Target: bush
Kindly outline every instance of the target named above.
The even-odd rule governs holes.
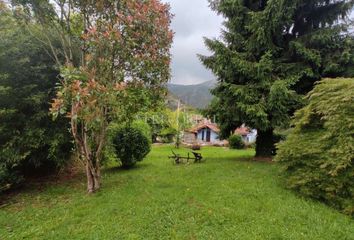
[[[146,122],[139,120],[135,121],[131,124],[131,127],[139,130],[146,136],[149,141],[150,145],[152,142],[152,131],[150,126]]]
[[[118,130],[115,137],[113,139],[113,144],[117,158],[121,161],[123,167],[132,167],[138,162],[142,161],[146,155],[151,151],[151,145],[149,139],[145,136],[141,130],[133,127],[125,127]]]
[[[111,122],[109,126],[107,132],[107,142],[104,147],[103,152],[103,156],[102,163],[107,166],[108,166],[113,163],[116,162],[117,158],[118,158],[116,152],[113,142],[118,133],[122,128],[122,125],[117,123],[118,122]],[[150,145],[152,142],[152,137],[151,128],[148,124],[143,121],[137,120],[132,123],[130,127],[140,130],[143,134],[148,140]]]
[[[232,149],[242,149],[246,146],[245,145],[243,141],[241,136],[239,135],[234,135],[230,136],[228,140],[229,142],[229,148]]]
[[[287,187],[295,190],[304,195],[323,201],[328,204],[339,209],[348,214],[354,215],[354,113],[354,79],[327,79],[320,82],[308,96],[308,105],[296,112],[294,120],[294,127],[286,140],[278,145],[278,154],[275,159],[284,166],[285,179]]]

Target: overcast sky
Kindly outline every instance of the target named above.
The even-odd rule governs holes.
[[[209,8],[207,0],[162,0],[162,2],[166,2],[170,4],[171,8],[171,12],[175,15],[172,22],[172,28],[175,33],[174,41],[172,49],[172,83],[188,85],[189,84],[197,84],[205,81],[209,81],[215,79],[212,73],[203,66],[197,57],[197,54],[210,54],[206,48],[203,41],[203,36],[212,38],[221,36],[220,35],[223,19]],[[354,13],[351,14],[352,18],[354,17]]]
[[[168,2],[171,6],[171,12],[175,15],[172,22],[172,28],[175,33],[174,42],[172,49],[172,83],[181,84],[196,84],[215,79],[211,72],[209,71],[202,65],[197,57],[197,54],[210,54],[206,48],[203,41],[203,37],[219,37],[222,24],[222,17],[218,16],[209,8],[207,0],[163,0],[163,2]]]

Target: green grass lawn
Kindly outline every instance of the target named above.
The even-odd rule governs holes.
[[[85,179],[80,178],[64,183],[47,185],[41,190],[27,190],[12,198],[10,204],[0,209],[0,239],[163,239],[263,239],[317,239],[321,240],[354,239],[354,220],[319,203],[300,198],[293,193],[282,188],[277,165],[269,163],[253,162],[250,157],[254,153],[250,150],[229,150],[221,148],[203,148],[202,153],[206,158],[206,163],[174,166],[167,157],[170,152],[171,146],[154,147],[152,153],[138,167],[131,170],[108,169],[103,172],[103,187],[100,192],[90,196],[85,193]]]

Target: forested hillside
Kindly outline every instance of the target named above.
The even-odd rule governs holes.
[[[168,88],[171,93],[180,99],[185,103],[194,107],[203,109],[204,108],[209,104],[212,98],[210,91],[214,86],[215,85],[215,81],[208,81],[203,83],[195,85],[186,85],[168,84]]]

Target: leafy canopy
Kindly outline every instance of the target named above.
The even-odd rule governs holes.
[[[131,122],[136,114],[150,108],[161,99],[164,87],[170,76],[170,50],[173,34],[169,28],[171,16],[169,12],[169,6],[157,0],[141,1],[130,0],[116,1],[101,0],[88,3],[81,3],[81,12],[84,16],[85,30],[82,36],[83,64],[78,68],[69,62],[61,71],[63,80],[58,90],[57,97],[53,101],[51,111],[54,116],[65,114],[71,119],[71,130],[79,152],[86,165],[88,180],[88,192],[94,192],[100,188],[100,168],[104,146],[107,139],[107,130],[110,122],[114,121],[122,123]]]
[[[286,141],[279,144],[279,150],[276,159],[283,165],[286,178],[285,180],[288,187],[297,191],[306,196],[309,196],[324,201],[328,204],[336,207],[349,214],[354,214],[354,79],[326,79],[317,84],[314,89],[308,96],[309,104],[298,111],[297,111],[293,120],[294,126]]]
[[[46,52],[35,36],[27,34],[23,27],[16,19],[12,11],[0,2],[0,85],[0,192],[4,185],[9,187],[23,179],[23,175],[31,174],[35,172],[43,175],[67,163],[72,147],[70,135],[68,131],[69,126],[65,120],[60,118],[57,122],[53,122],[48,114],[49,102],[55,95],[55,79],[59,72],[55,67],[55,63]],[[37,24],[33,23],[27,27],[35,28]]]

